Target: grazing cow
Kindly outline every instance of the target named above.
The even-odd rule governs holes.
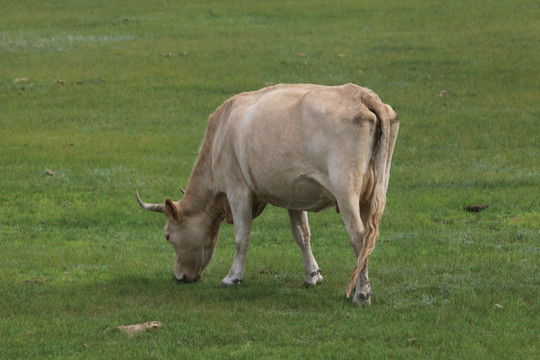
[[[370,90],[353,84],[332,87],[306,84],[281,84],[256,91],[238,94],[225,102],[210,116],[206,135],[182,200],[175,202],[168,198],[162,204],[149,204],[142,201],[137,190],[137,200],[144,209],[166,213],[165,237],[175,248],[174,276],[179,280],[189,282],[197,281],[212,258],[222,222],[234,223],[236,250],[233,265],[221,285],[225,287],[239,283],[243,280],[245,259],[249,244],[253,218],[261,214],[268,203],[288,210],[292,233],[302,252],[306,285],[318,285],[324,280],[311,250],[307,211],[318,211],[334,206],[341,215],[350,236],[350,241],[356,257],[356,265],[346,292],[347,298],[355,288],[353,303],[371,304],[371,288],[368,277],[368,259],[374,248],[385,203],[392,155],[399,127],[398,117],[390,106],[383,104],[377,95]]]

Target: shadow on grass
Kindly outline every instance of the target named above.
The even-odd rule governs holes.
[[[330,303],[341,303],[334,289],[322,286],[315,288],[304,288],[299,281],[298,286],[277,283],[263,278],[249,281],[233,287],[219,288],[220,281],[204,277],[196,283],[186,284],[161,273],[146,273],[144,274],[124,274],[94,279],[83,278],[72,281],[59,281],[27,282],[14,284],[6,300],[13,304],[20,304],[7,311],[14,317],[30,312],[38,316],[47,312],[47,316],[60,315],[87,316],[133,318],[140,320],[152,320],[145,317],[155,312],[167,314],[182,311],[204,312],[210,309],[232,309],[241,306],[266,308],[276,306],[287,308],[301,308],[314,311]]]

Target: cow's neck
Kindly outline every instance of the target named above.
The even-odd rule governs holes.
[[[227,213],[226,209],[228,208],[225,194],[216,194],[215,190],[212,166],[212,145],[216,128],[215,119],[211,117],[205,138],[191,174],[182,203],[182,208],[189,214],[200,214],[204,212],[212,223],[218,222],[221,223],[225,217]]]
[[[182,207],[187,214],[192,214],[204,212],[211,216],[217,216],[217,214],[213,214],[217,209],[219,197],[214,193],[213,176],[211,165],[207,159],[202,159],[200,155],[194,167],[186,189],[185,194],[181,202],[182,203]]]

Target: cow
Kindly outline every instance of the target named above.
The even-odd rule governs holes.
[[[223,287],[239,284],[243,280],[246,255],[249,245],[253,219],[262,213],[267,203],[288,210],[292,233],[302,252],[305,284],[309,286],[321,284],[323,277],[311,250],[307,211],[316,212],[333,206],[340,213],[348,232],[357,263],[345,293],[348,299],[354,289],[353,303],[370,306],[372,293],[368,275],[368,261],[379,233],[379,227],[385,204],[392,155],[399,128],[399,120],[392,108],[382,102],[376,94],[369,89],[352,84],[337,86],[325,86],[309,84],[280,84],[256,91],[240,93],[227,100],[210,116],[205,136],[182,199],[176,202],[168,198],[162,203],[153,204],[142,201],[137,188],[136,198],[142,208],[166,214],[167,218],[164,234],[175,250],[174,277],[189,284],[198,280],[212,258],[222,222],[234,224],[235,242],[235,254],[232,266],[220,285]]]

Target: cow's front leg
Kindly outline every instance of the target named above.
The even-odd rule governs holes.
[[[242,282],[244,275],[245,260],[250,241],[252,222],[252,208],[253,200],[251,194],[236,194],[232,195],[229,195],[229,202],[233,216],[235,233],[235,259],[228,274],[223,280],[220,287],[225,287],[238,284]]]
[[[304,211],[298,211],[288,210],[292,233],[295,240],[298,244],[302,252],[303,258],[303,266],[305,277],[305,286],[312,286],[321,284],[323,279],[321,272],[311,250],[310,241],[310,229],[309,229],[307,213]]]

